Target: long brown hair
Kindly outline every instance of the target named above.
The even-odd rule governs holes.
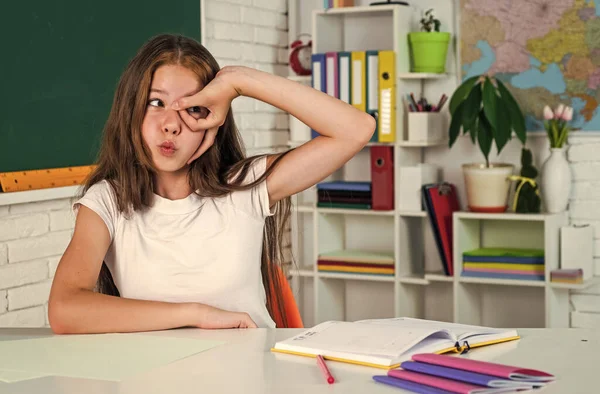
[[[119,211],[127,215],[133,210],[142,210],[151,205],[154,182],[154,167],[149,150],[141,137],[141,128],[154,72],[162,65],[173,64],[184,66],[196,74],[204,87],[213,79],[219,70],[218,64],[209,51],[195,40],[181,36],[164,34],[152,38],[143,45],[127,66],[118,84],[114,97],[111,110],[104,128],[103,139],[95,169],[85,182],[81,196],[93,185],[106,179],[114,189]],[[265,155],[245,158],[242,141],[233,119],[233,114],[230,108],[223,125],[219,129],[214,144],[200,157],[190,165],[188,176],[190,188],[203,197],[219,197],[236,190],[250,189],[265,180],[286,152],[275,159],[269,169],[252,183],[243,183],[253,162]],[[283,308],[282,293],[279,268],[283,271],[284,254],[283,237],[290,214],[290,197],[277,202],[274,215],[267,217],[265,222],[261,261],[261,274],[267,297],[267,308],[273,320],[278,313],[286,327],[286,314]],[[119,292],[105,263],[103,262],[96,288],[101,293],[119,296]]]

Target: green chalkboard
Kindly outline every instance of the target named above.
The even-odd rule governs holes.
[[[162,0],[28,0],[5,2],[0,13],[0,90],[0,172],[87,165],[94,162],[99,148],[103,127],[109,112],[117,82],[126,65],[141,45],[152,36],[163,33],[181,34],[200,40],[200,0],[179,0],[171,2]]]

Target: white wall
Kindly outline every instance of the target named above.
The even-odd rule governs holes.
[[[204,44],[213,54],[221,67],[228,65],[244,65],[282,76],[287,76],[288,41],[287,24],[287,0],[205,0],[206,23],[205,28],[206,37]],[[236,123],[241,132],[249,155],[286,147],[288,140],[288,116],[277,108],[247,97],[238,97],[232,104]]]
[[[0,326],[47,326],[47,302],[52,279],[59,260],[71,237],[75,217],[70,213],[71,199],[60,199],[41,202],[0,206]],[[287,75],[287,4],[286,0],[202,0],[206,21],[203,27],[205,45],[215,56],[221,67],[230,64],[242,64],[279,75]],[[233,107],[238,127],[242,133],[248,154],[284,149],[288,139],[288,116],[276,108],[248,98],[234,99]]]
[[[0,206],[0,327],[9,326],[30,326],[37,327],[47,325],[47,303],[52,279],[58,262],[72,235],[73,223],[69,198],[42,202],[18,204],[7,206]]]

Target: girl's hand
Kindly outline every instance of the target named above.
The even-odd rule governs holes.
[[[213,307],[203,304],[193,304],[198,308],[194,308],[192,320],[195,327],[206,329],[246,328],[257,328],[257,326],[247,313],[241,312],[232,312]]]
[[[230,67],[224,67],[204,88],[194,95],[182,98],[172,103],[172,108],[179,111],[181,118],[192,131],[206,131],[203,141],[199,148],[188,162],[189,164],[205,152],[214,143],[219,127],[223,125],[233,100],[240,95],[240,94],[232,82]]]

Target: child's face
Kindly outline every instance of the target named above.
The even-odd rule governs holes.
[[[197,75],[188,69],[178,65],[165,65],[160,67],[155,71],[151,85],[151,89],[142,125],[142,133],[143,139],[151,151],[153,162],[159,172],[175,172],[187,167],[187,162],[197,150],[203,139],[205,131],[194,132],[189,129],[176,110],[171,109],[171,104],[179,98],[197,93],[203,88],[198,80]],[[188,111],[194,118],[206,117],[207,113],[205,107],[197,111]]]

